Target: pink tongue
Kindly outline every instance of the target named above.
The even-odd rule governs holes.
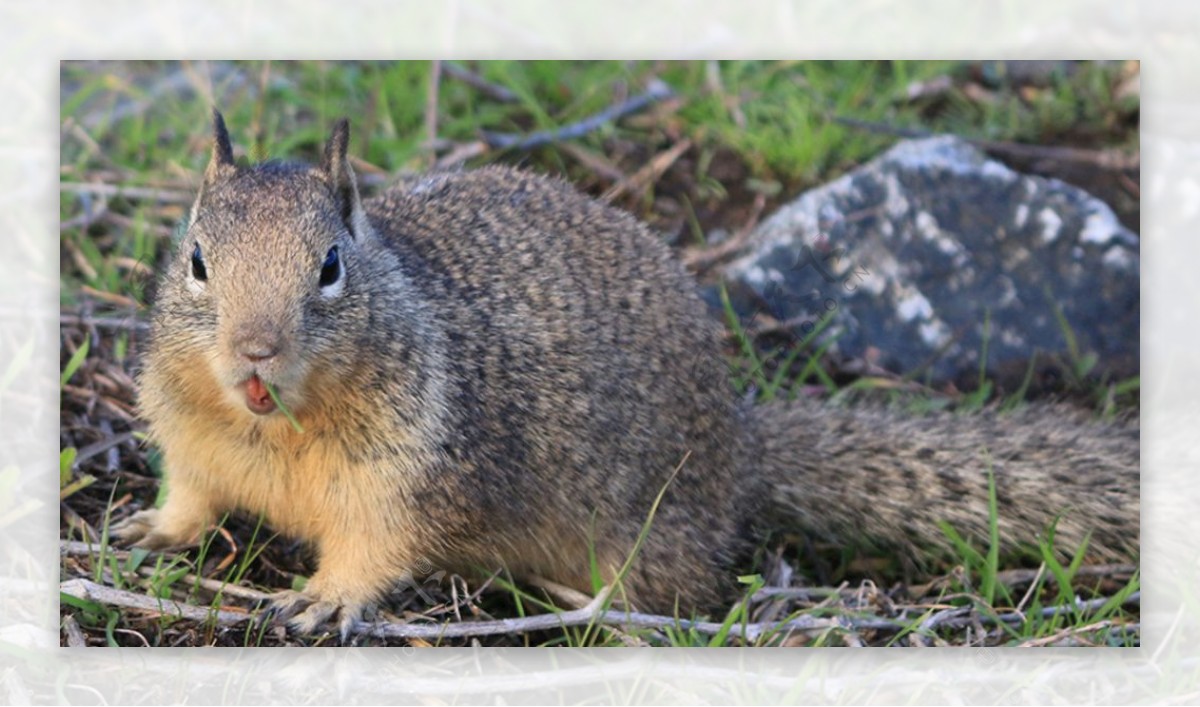
[[[271,411],[276,407],[265,385],[257,375],[253,375],[246,383],[247,406],[256,413],[263,414]]]

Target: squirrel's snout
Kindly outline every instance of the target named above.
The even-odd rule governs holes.
[[[264,331],[260,329],[255,331],[240,333],[234,337],[233,347],[236,354],[252,363],[261,363],[269,360],[277,356],[283,348],[283,339],[278,331]]]

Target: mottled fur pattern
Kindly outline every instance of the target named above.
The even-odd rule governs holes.
[[[767,510],[775,526],[796,528],[837,543],[865,540],[896,550],[917,563],[940,551],[949,557],[952,549],[938,522],[945,521],[964,537],[987,538],[989,529],[988,469],[995,480],[1001,541],[1011,550],[1015,541],[1032,543],[1052,526],[1060,548],[1076,548],[1088,537],[1091,556],[1108,560],[1128,559],[1137,556],[1139,520],[1139,444],[1137,427],[1126,423],[1101,424],[1066,406],[1033,405],[1010,413],[936,413],[906,417],[887,410],[823,406],[810,403],[755,408],[751,430],[761,441],[760,469],[767,474],[771,495]]]
[[[223,121],[216,115],[213,155],[187,229],[160,287],[150,350],[140,377],[142,411],[164,456],[170,491],[164,508],[135,515],[118,528],[118,535],[151,547],[185,544],[228,508],[264,514],[276,530],[313,542],[319,553],[319,568],[303,592],[280,595],[277,605],[307,632],[340,610],[343,628],[418,565],[469,572],[506,568],[590,590],[589,548],[608,582],[628,557],[660,491],[666,489],[649,535],[623,587],[632,605],[660,611],[709,609],[727,597],[735,564],[751,549],[764,520],[836,536],[870,534],[911,548],[940,543],[936,520],[946,518],[966,533],[986,527],[986,494],[980,450],[989,449],[999,481],[1006,533],[1028,540],[1064,509],[1073,538],[1094,527],[1094,544],[1113,554],[1137,547],[1137,432],[1094,428],[1037,412],[1003,418],[940,416],[901,421],[881,412],[738,406],[718,351],[718,331],[686,274],[664,245],[631,216],[580,195],[564,182],[499,167],[414,179],[362,202],[346,154],[347,124],[334,128],[322,165],[235,166]],[[252,375],[274,385],[305,431],[299,434],[279,412],[259,415],[246,408],[244,384]],[[335,245],[343,271],[335,286],[322,286],[318,275]],[[207,277],[195,277],[197,244]]]

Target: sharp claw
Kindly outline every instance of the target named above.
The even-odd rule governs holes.
[[[347,643],[352,633],[354,633],[357,626],[362,619],[363,612],[363,608],[359,606],[344,606],[341,611],[339,621],[339,631],[342,643]]]
[[[274,622],[285,622],[292,631],[299,634],[314,634],[335,615],[338,615],[338,631],[343,643],[347,641],[359,622],[365,607],[361,605],[340,605],[335,602],[321,600],[304,592],[285,591],[274,594],[267,599],[270,603],[262,619]]]
[[[268,603],[267,614],[272,621],[286,621],[314,602],[313,598],[301,592],[287,590],[273,594],[267,598]]]
[[[347,643],[350,637],[352,630],[357,622],[356,618],[348,613],[344,612],[340,617],[339,626],[339,631],[340,639],[343,644]]]
[[[338,606],[330,602],[320,601],[315,601],[305,610],[288,621],[289,627],[302,634],[309,634],[316,633],[319,627],[326,623],[338,610]]]

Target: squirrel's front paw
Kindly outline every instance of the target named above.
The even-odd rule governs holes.
[[[336,614],[338,615],[338,627],[341,640],[345,642],[353,629],[368,608],[368,603],[341,603],[326,600],[304,591],[300,592],[288,590],[274,594],[270,598],[270,612],[276,620],[285,621],[292,630],[300,634],[314,634]]]
[[[160,530],[161,524],[161,512],[157,509],[149,509],[140,511],[110,527],[110,534],[124,543],[152,550],[161,550],[176,544]]]

